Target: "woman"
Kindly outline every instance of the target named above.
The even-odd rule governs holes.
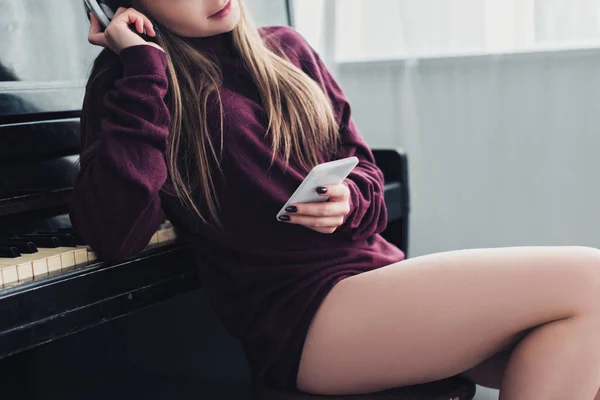
[[[250,22],[242,0],[139,0],[123,3],[105,33],[93,17],[89,42],[106,48],[97,59],[88,83],[82,117],[82,169],[76,185],[71,215],[75,228],[104,259],[117,260],[141,251],[164,218],[170,219],[201,261],[200,274],[208,297],[226,327],[243,342],[253,374],[273,385],[321,394],[360,393],[436,380],[458,374],[484,385],[501,388],[501,399],[593,399],[600,386],[600,250],[582,247],[507,248],[455,251],[404,260],[404,254],[380,236],[386,225],[382,174],[353,123],[346,98],[317,55],[294,30],[277,26],[257,31]],[[319,163],[356,155],[360,163],[344,183],[317,189],[329,202],[293,205],[279,222],[273,217],[311,168]],[[147,42],[128,28],[131,23],[155,39]]]

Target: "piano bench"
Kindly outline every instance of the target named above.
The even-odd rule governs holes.
[[[262,384],[257,385],[258,400],[344,400],[348,399],[361,400],[471,400],[475,397],[476,388],[475,384],[463,378],[457,376],[439,381],[418,385],[404,387],[381,392],[362,395],[326,396],[321,396],[306,394],[299,392],[290,392],[274,389]]]

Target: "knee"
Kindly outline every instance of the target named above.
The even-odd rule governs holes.
[[[582,246],[578,246],[573,248],[577,251],[577,255],[579,259],[579,263],[583,268],[586,273],[586,277],[594,281],[600,280],[600,249],[592,247]]]
[[[600,249],[589,247],[579,246],[574,248],[576,252],[576,259],[572,265],[568,266],[569,274],[570,278],[578,282],[579,294],[581,295],[586,309],[593,309],[600,317]]]

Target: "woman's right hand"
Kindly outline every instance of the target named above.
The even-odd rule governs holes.
[[[120,7],[116,12],[108,28],[104,32],[99,21],[93,13],[89,13],[91,22],[88,40],[91,44],[107,48],[118,54],[126,48],[138,45],[149,45],[164,51],[160,46],[154,43],[146,41],[134,32],[129,29],[132,24],[138,32],[142,33],[145,26],[148,36],[156,36],[152,22],[145,16],[134,8],[128,8]]]

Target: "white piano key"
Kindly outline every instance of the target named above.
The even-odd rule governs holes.
[[[34,277],[35,280],[43,278],[48,276],[49,274],[47,258],[42,258],[44,259],[39,259],[32,261]]]
[[[84,266],[88,264],[88,253],[87,249],[83,248],[76,248],[74,250],[75,266],[78,267]]]
[[[17,265],[19,278],[20,281],[26,280],[37,279],[48,275],[48,269],[46,259],[38,253],[31,254],[24,254],[19,257],[12,259],[5,258],[0,260],[0,269],[2,266]],[[27,268],[31,268],[31,279],[29,279]],[[29,267],[25,266],[30,263]]]
[[[18,278],[19,282],[23,282],[32,281],[34,277],[33,270],[33,266],[31,261],[26,261],[28,262],[24,262],[17,265],[17,270]]]
[[[80,267],[97,263],[99,259],[96,253],[88,245],[73,247],[39,248],[37,253],[23,255],[14,259],[0,258],[0,288],[12,286],[22,282],[41,279],[48,276],[55,275],[72,270],[76,267]],[[170,221],[166,220],[154,234],[151,238],[148,247],[159,247],[174,241],[177,237],[175,230]]]
[[[175,230],[172,224],[168,221],[167,221],[161,225],[159,229],[156,233],[158,236],[158,240],[159,244],[163,244],[168,243],[172,241],[176,238]]]
[[[157,244],[159,243],[159,239],[158,232],[155,232],[151,238],[149,243],[148,246],[158,245]]]
[[[20,257],[14,258],[0,258],[0,270],[3,276],[3,281],[5,286],[11,286],[19,282],[18,275],[18,265]]]
[[[69,271],[75,268],[75,261],[74,248],[60,247],[55,249],[60,250],[61,266],[61,270],[64,272]]]
[[[97,263],[98,259],[97,253],[90,249],[88,249],[87,254],[89,264]]]
[[[14,285],[18,283],[18,278],[17,265],[12,265],[8,266],[4,266],[0,267],[2,272],[4,287],[8,287]]]
[[[173,241],[177,239],[177,236],[176,231],[174,227],[173,227],[169,229],[168,234],[168,239],[171,241]]]
[[[85,250],[85,254],[86,260],[85,264],[90,265],[96,262],[98,258],[97,257],[96,253],[92,250],[90,246],[84,245],[78,245],[77,247],[78,251],[80,249]],[[78,263],[78,261],[76,258],[76,263]],[[76,257],[78,257],[77,254]]]
[[[62,267],[62,263],[60,253],[55,250],[59,248],[52,249],[46,248],[38,248],[38,251],[39,259],[45,259],[47,263],[48,269],[48,273],[50,276],[60,274]]]
[[[162,229],[157,232],[158,236],[158,243],[161,244],[162,244],[169,241],[169,237],[168,232],[167,234],[168,229]]]

